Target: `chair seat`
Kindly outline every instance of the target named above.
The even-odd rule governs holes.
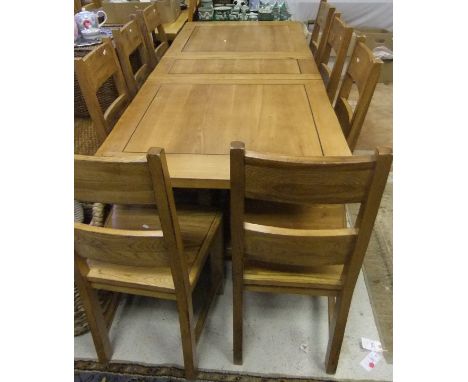
[[[96,288],[116,290],[123,288],[139,289],[148,293],[143,293],[151,296],[151,292],[175,293],[174,284],[170,267],[153,267],[127,266],[92,260],[88,260],[89,270],[87,277]],[[203,268],[212,239],[221,224],[221,213],[213,209],[196,206],[177,206],[177,212],[189,274],[190,287],[193,289]],[[157,210],[154,206],[113,206],[105,224],[107,228],[134,230],[161,230],[161,225]]]
[[[245,221],[249,223],[278,227],[296,229],[326,229],[343,228],[347,227],[345,205],[313,205],[309,206],[254,200],[246,200],[245,207]],[[342,265],[323,266],[307,268],[301,267],[274,266],[248,260],[248,253],[246,253],[246,262],[244,266],[244,284],[253,286],[276,287],[310,288],[338,290],[342,287],[341,275],[343,267]]]

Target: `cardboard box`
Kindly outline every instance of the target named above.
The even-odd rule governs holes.
[[[148,2],[142,2],[135,0],[123,2],[111,2],[108,0],[102,2],[102,9],[107,13],[107,24],[124,24],[130,21],[130,15],[135,14],[136,10],[142,10],[150,5],[150,3],[155,3],[160,16],[162,23],[170,23],[175,21],[181,13],[179,0],[159,0]]]
[[[366,45],[372,50],[379,46],[384,46],[393,51],[393,33],[388,31],[384,29],[366,28],[362,28],[355,31],[356,35],[366,37]],[[385,60],[382,66],[380,75],[379,82],[385,83],[389,83],[393,82],[393,60]]]

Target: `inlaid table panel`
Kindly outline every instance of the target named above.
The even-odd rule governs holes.
[[[297,60],[287,59],[275,59],[269,60],[263,59],[247,59],[243,60],[239,59],[198,59],[177,59],[172,61],[172,65],[168,74],[300,74],[301,72]]]
[[[286,22],[260,22],[256,23],[250,22],[195,22],[187,24],[166,53],[167,57],[179,56],[192,57],[243,57],[276,58],[284,57],[307,58],[313,57],[307,45],[302,24],[298,22],[284,21]]]
[[[164,147],[169,153],[228,154],[230,141],[241,140],[252,150],[272,152],[288,155],[323,155],[318,138],[305,87],[299,84],[162,84],[152,102],[125,147],[124,152],[146,152],[149,147],[156,146]]]
[[[230,78],[237,75],[271,75],[271,78],[277,78],[281,77],[285,78],[322,79],[315,62],[312,58],[306,59],[285,58],[273,59],[247,58],[178,58],[164,57],[150,76],[154,78],[166,75],[172,76],[177,75],[210,75],[210,79],[214,75],[223,75]]]

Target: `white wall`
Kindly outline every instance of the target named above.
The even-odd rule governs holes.
[[[393,0],[339,0],[335,1],[329,0],[329,3],[335,6],[337,12],[341,13],[344,20],[351,26],[355,28],[363,27],[366,28],[382,28],[393,32]],[[306,21],[310,19],[315,19],[319,4],[319,0],[286,0],[292,13],[293,20]]]

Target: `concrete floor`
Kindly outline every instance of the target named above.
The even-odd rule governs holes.
[[[246,292],[246,311],[244,321],[244,364],[238,367],[232,363],[232,290],[230,277],[226,277],[226,287],[223,295],[218,296],[208,318],[197,349],[200,368],[207,370],[228,371],[275,375],[305,377],[321,377],[340,380],[370,380],[392,381],[392,366],[382,359],[370,373],[366,371],[358,364],[367,354],[360,347],[360,336],[378,340],[378,335],[364,281],[361,274],[356,287],[338,368],[335,376],[328,376],[323,369],[328,335],[327,298],[290,295],[278,295]],[[111,341],[114,351],[112,361],[125,361],[156,365],[183,365],[177,313],[175,302],[139,297],[134,297],[121,302],[110,332]],[[97,359],[90,333],[75,338],[75,359]]]
[[[386,85],[382,83],[378,83],[376,88],[358,141],[356,146],[356,150],[372,150],[376,147],[383,146],[393,147],[393,84]]]

